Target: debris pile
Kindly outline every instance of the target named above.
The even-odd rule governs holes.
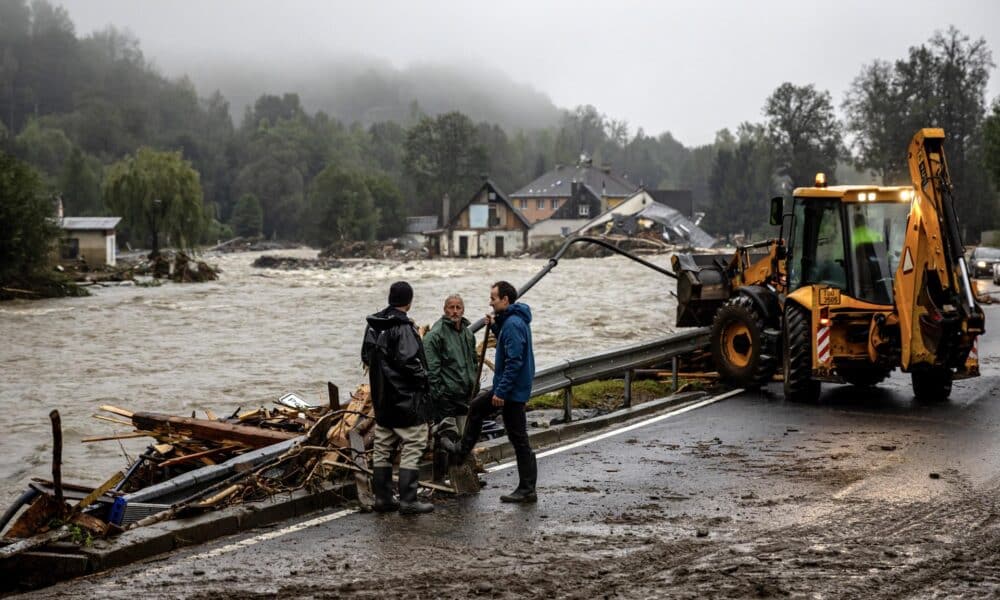
[[[262,251],[269,251],[291,249],[296,249],[301,247],[299,243],[274,240],[267,240],[261,237],[237,237],[216,245],[206,250],[206,252],[227,253]]]
[[[357,388],[346,406],[339,406],[337,387],[330,383],[330,406],[312,406],[294,394],[286,394],[271,407],[262,407],[221,418],[206,410],[204,418],[175,416],[149,412],[135,412],[109,405],[101,406],[97,419],[132,428],[109,436],[85,438],[88,443],[150,436],[155,441],[123,471],[118,472],[97,488],[67,484],[61,482],[61,437],[57,410],[53,419],[55,444],[52,480],[34,479],[25,493],[1,518],[0,531],[10,523],[0,543],[0,559],[55,541],[86,541],[157,522],[266,498],[302,489],[319,490],[326,484],[354,477],[362,505],[371,504],[367,459],[374,442],[373,408],[367,384]]]
[[[183,252],[166,251],[151,258],[143,258],[135,261],[122,259],[114,266],[106,265],[92,266],[81,260],[66,264],[61,267],[78,284],[102,285],[127,282],[135,283],[138,277],[144,276],[184,283],[218,280],[218,269],[207,264],[206,262],[194,259]]]
[[[323,249],[319,254],[319,259],[330,258],[368,258],[384,260],[405,260],[429,257],[428,250],[424,247],[408,247],[400,240],[394,239],[386,241],[343,241],[332,244]]]
[[[343,266],[343,262],[339,260],[327,258],[317,258],[313,259],[282,256],[263,255],[254,260],[252,266],[258,268],[287,270],[310,269],[318,269],[327,270],[339,268]]]

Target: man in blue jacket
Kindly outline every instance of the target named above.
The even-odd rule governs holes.
[[[501,501],[513,503],[536,503],[537,462],[528,440],[525,407],[530,396],[535,369],[530,325],[531,313],[529,305],[517,302],[517,290],[507,281],[499,281],[491,287],[490,303],[495,315],[486,315],[487,324],[497,337],[494,374],[492,388],[474,399],[470,405],[468,419],[459,452],[460,457],[467,456],[478,441],[485,418],[501,408],[507,436],[515,451],[519,480],[516,490],[501,497]]]

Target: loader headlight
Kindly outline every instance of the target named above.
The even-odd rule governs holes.
[[[977,261],[976,266],[980,268],[986,268],[987,264],[986,261]]]

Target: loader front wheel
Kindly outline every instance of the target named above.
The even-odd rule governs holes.
[[[820,382],[812,379],[812,360],[813,354],[810,313],[802,307],[788,302],[785,310],[783,363],[784,373],[784,392],[786,400],[794,402],[816,402],[820,394]]]
[[[764,317],[751,298],[741,295],[730,299],[718,312],[714,320],[710,336],[712,353],[718,371],[722,379],[732,384],[742,387],[756,387],[767,383],[773,375],[777,366],[775,357],[769,353],[764,336],[765,322]]]
[[[946,367],[931,367],[912,371],[911,376],[912,385],[915,397],[919,402],[942,402],[948,400],[952,387],[952,371]]]

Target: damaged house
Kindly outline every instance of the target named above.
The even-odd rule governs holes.
[[[507,196],[490,179],[486,179],[466,205],[457,211],[440,230],[426,232],[431,245],[432,252],[441,256],[454,257],[500,257],[523,252],[527,248],[530,225],[521,212],[514,208]]]
[[[698,226],[689,215],[685,215],[681,211],[690,206],[690,193],[666,193],[673,191],[661,190],[652,191],[642,189],[620,204],[587,223],[576,231],[577,235],[598,235],[653,238],[666,244],[702,248],[712,248],[716,243],[716,239]],[[656,200],[654,194],[658,194],[665,199],[669,198],[674,206],[669,206]]]

